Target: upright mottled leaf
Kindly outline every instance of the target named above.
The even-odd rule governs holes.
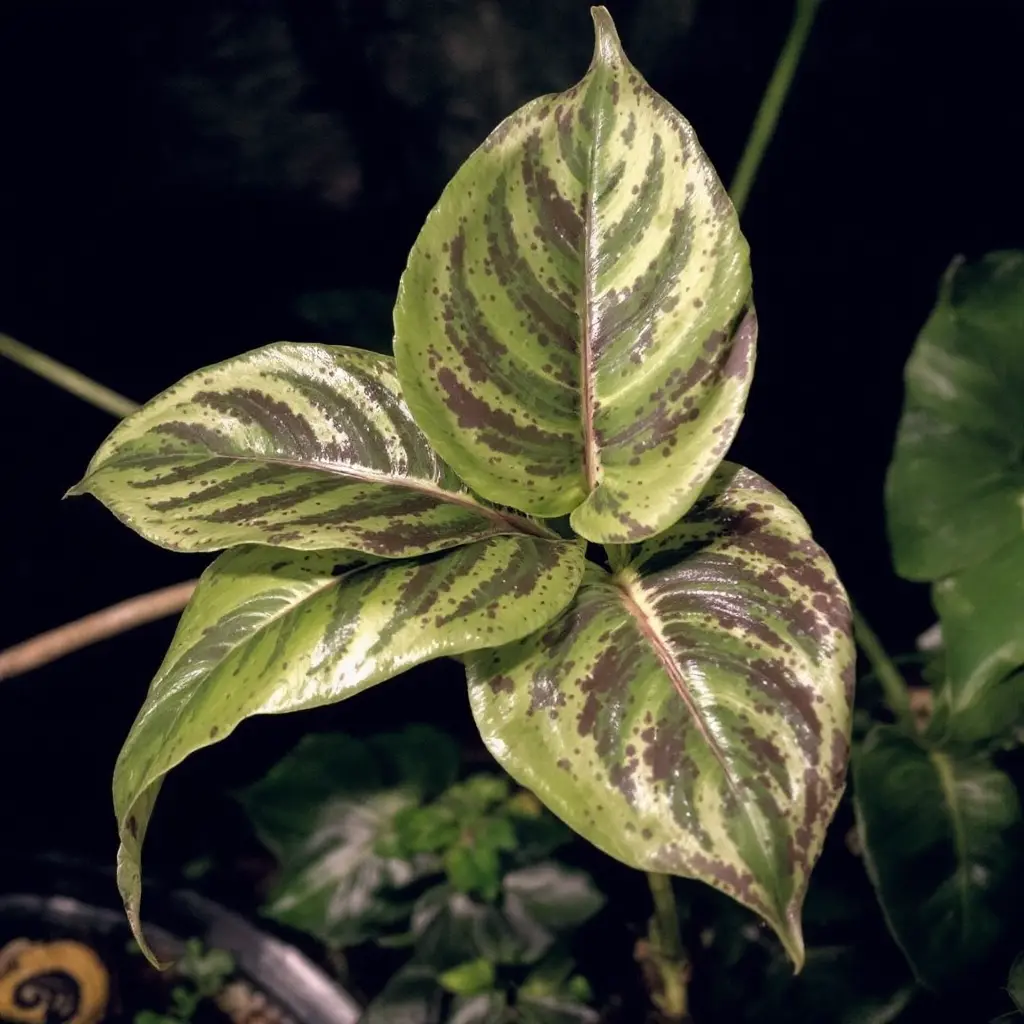
[[[100,447],[82,480],[70,493],[93,493],[125,523],[153,542],[179,551],[211,551],[248,542],[305,550],[346,548],[391,558],[436,551],[493,535],[545,532],[527,520],[490,507],[473,496],[434,452],[404,405],[392,358],[351,348],[279,343],[193,373],[124,420]]]
[[[339,701],[421,662],[519,638],[540,627],[567,604],[578,586],[584,561],[577,543],[501,536],[412,562],[385,562],[344,552],[289,553],[262,547],[241,547],[219,557],[203,576],[114,768],[114,794],[121,841],[117,878],[135,934],[141,938],[139,917],[141,844],[163,775],[197,750],[223,739],[244,719],[254,715],[294,711]]]
[[[738,426],[752,371],[756,331],[747,248],[731,203],[687,121],[650,88],[624,55],[607,10],[594,8],[596,47],[591,67],[581,82],[562,94],[540,97],[506,119],[459,170],[429,217],[410,254],[395,311],[397,366],[409,407],[434,446],[469,484],[486,498],[546,517],[572,513],[572,527],[589,541],[637,542],[668,527],[687,510],[719,463]]]
[[[878,725],[853,756],[854,794],[866,863],[892,933],[921,982],[933,988],[953,987],[987,963],[1004,932],[1004,921],[1016,916],[1009,882],[1015,871],[1021,816],[1017,794],[1011,779],[984,757],[957,758],[936,750],[926,750],[896,727]]]
[[[943,281],[937,305],[921,333],[906,367],[906,399],[885,489],[889,531],[897,572],[910,579],[933,580],[983,560],[1024,533],[1024,464],[1019,456],[1024,448],[1024,417],[1020,400],[1024,390],[1024,252],[991,253],[975,264],[954,263]]]
[[[945,647],[945,679],[937,691],[934,725],[936,731],[945,738],[968,744],[1001,740],[1024,727],[1024,629],[1024,535],[994,555],[936,583],[933,589],[934,606],[940,617]]]
[[[702,879],[755,911],[775,929],[797,966],[803,957],[800,911],[808,879],[843,788],[851,723],[853,660],[848,603],[832,567],[795,508],[776,490],[750,471],[725,464],[686,518],[665,534],[640,546],[631,564],[613,576],[590,565],[575,600],[554,622],[521,642],[467,656],[472,708],[489,749],[516,779],[531,789],[559,816],[602,850],[634,867]]]

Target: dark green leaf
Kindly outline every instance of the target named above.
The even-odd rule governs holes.
[[[943,281],[937,305],[921,333],[906,367],[906,398],[885,490],[890,539],[897,571],[909,579],[934,580],[984,560],[1022,535],[1022,496],[1024,492],[1024,418],[1020,415],[1024,384],[1024,252],[991,253],[976,263],[954,262]]]
[[[797,965],[802,959],[800,912],[808,879],[844,784],[851,723],[853,659],[847,598],[825,553],[815,544],[802,517],[780,493],[750,471],[724,464],[688,517],[671,530],[639,547],[630,565],[612,576],[591,566],[573,603],[552,624],[522,642],[466,656],[474,714],[491,752],[519,782],[534,791],[556,814],[601,849],[633,867],[703,879],[759,913],[774,927]]]
[[[756,329],[747,246],[730,201],[687,121],[648,85],[625,57],[608,11],[595,7],[595,55],[585,78],[562,94],[538,98],[506,119],[460,169],[432,211],[410,255],[395,309],[395,351],[403,391],[417,421],[445,459],[481,496],[545,517],[568,515],[577,534],[599,543],[638,541],[668,528],[689,508],[716,467],[737,430],[753,369]]]
[[[1010,912],[1008,885],[1015,870],[1021,816],[1017,793],[1009,777],[983,757],[957,758],[937,750],[927,751],[895,727],[878,726],[854,755],[853,770],[855,799],[866,864],[892,932],[920,981],[932,988],[952,987],[984,965],[1003,936],[1004,919]]]
[[[121,422],[98,450],[73,494],[91,493],[105,503],[119,519],[156,544],[179,551],[212,551],[248,542],[304,550],[345,548],[387,557],[403,557],[455,547],[490,535],[544,533],[542,527],[478,501],[440,460],[413,421],[402,397],[392,358],[349,348],[279,343],[193,373]]]
[[[451,737],[433,726],[422,724],[412,724],[398,733],[386,733],[373,736],[367,742],[377,758],[389,767],[388,780],[408,780],[415,783],[423,800],[436,798],[456,781],[460,764],[460,751],[458,743]]]
[[[416,803],[421,798],[421,780],[414,766],[402,765],[400,775],[384,763],[372,746],[347,736],[327,734],[308,736],[261,781],[248,789],[240,798],[262,841],[276,854],[282,866],[264,910],[270,917],[313,935],[330,946],[343,947],[378,936],[385,927],[406,917],[412,905],[394,891],[440,868],[434,858],[397,859],[379,853],[379,838],[388,833],[398,812]],[[439,746],[453,746],[447,737],[434,731]]]
[[[582,552],[576,543],[501,536],[415,562],[383,562],[343,552],[290,553],[261,547],[240,548],[223,554],[203,575],[114,769],[114,794],[121,841],[118,865],[119,884],[135,934],[141,936],[138,914],[141,845],[163,776],[192,753],[225,737],[248,716],[299,710],[340,701],[421,662],[529,633],[564,607],[576,589],[582,570]]]
[[[993,556],[935,584],[932,596],[941,621],[945,647],[945,682],[938,692],[935,726],[944,739],[970,744],[1005,738],[1024,723],[1024,673],[1018,671],[1024,661],[1024,535]],[[1024,334],[1021,352],[1024,360]]]

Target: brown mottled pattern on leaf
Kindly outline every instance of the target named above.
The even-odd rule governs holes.
[[[613,576],[591,565],[576,598],[557,620],[524,641],[467,656],[473,712],[491,751],[515,778],[532,789],[563,819],[606,852],[636,867],[702,879],[756,911],[778,932],[795,962],[803,958],[799,915],[807,883],[844,785],[849,748],[854,660],[848,600],[831,564],[797,511],[781,494],[750,471],[724,463],[682,523],[635,549],[632,564]]]
[[[194,752],[226,738],[246,717],[287,712],[338,702],[419,663],[517,639],[538,628],[565,607],[580,583],[584,562],[581,544],[522,537],[496,537],[416,560],[390,561],[344,551],[294,552],[255,546],[240,547],[221,555],[203,575],[118,759],[114,780],[115,807],[120,829],[119,884],[137,936],[141,848],[152,807],[165,774]]]
[[[688,123],[645,83],[623,54],[608,13],[598,9],[595,57],[585,78],[564,93],[534,100],[503,122],[459,171],[430,215],[410,255],[396,304],[396,358],[403,389],[413,414],[436,448],[474,489],[487,498],[543,516],[571,515],[575,531],[593,542],[639,541],[669,527],[690,505],[719,462],[738,426],[753,367],[756,332],[747,249],[731,204]]]
[[[100,448],[74,493],[93,493],[121,520],[154,543],[179,551],[212,551],[247,542],[305,550],[347,548],[384,557],[404,557],[441,550],[493,535],[546,532],[528,519],[501,511],[474,497],[434,452],[404,405],[392,358],[352,348],[279,343],[193,373],[121,423]]]

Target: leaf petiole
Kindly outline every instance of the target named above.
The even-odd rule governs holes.
[[[880,683],[887,703],[901,724],[912,724],[911,704],[909,687],[896,665],[867,621],[857,608],[851,604],[855,640],[870,663],[873,673]]]

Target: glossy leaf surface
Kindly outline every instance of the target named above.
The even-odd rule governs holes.
[[[952,987],[985,965],[1002,936],[1005,922],[1015,917],[1009,884],[1019,843],[1020,808],[1015,787],[1008,776],[983,757],[958,759],[939,751],[927,751],[893,726],[877,726],[853,758],[854,795],[867,866],[891,930],[920,981],[935,989]]]
[[[849,603],[827,557],[812,539],[804,519],[780,493],[752,472],[725,464],[686,518],[665,534],[638,547],[631,565],[614,576],[590,565],[574,601],[553,623],[521,642],[467,656],[472,708],[486,743],[504,767],[577,831],[607,853],[637,868],[699,878],[755,910],[775,929],[798,966],[803,958],[800,910],[810,873],[843,787],[849,746],[853,674]]]
[[[1024,420],[1021,403],[1024,384],[1024,252],[991,253],[975,264],[954,263],[943,281],[937,305],[919,337],[906,368],[906,399],[885,489],[890,538],[897,571],[909,579],[934,580],[983,560],[1024,533]]]
[[[491,535],[543,531],[526,520],[489,507],[474,497],[436,455],[405,407],[391,357],[348,348],[282,343],[265,347],[189,375],[122,422],[101,446],[73,493],[92,493],[124,522],[152,542],[178,551],[212,551],[248,542],[307,550],[346,548],[387,557],[401,557],[444,549]]]
[[[932,597],[941,621],[945,647],[945,680],[936,697],[936,723],[948,738],[967,743],[1003,738],[1024,724],[1024,672],[1019,671],[1024,663],[1024,536],[989,558],[935,584]]]
[[[593,542],[637,541],[669,527],[694,501],[736,432],[752,373],[756,330],[747,247],[728,197],[687,121],[650,88],[624,55],[608,11],[595,7],[596,49],[588,74],[567,92],[534,100],[505,120],[460,169],[432,211],[409,257],[395,311],[396,359],[404,393],[415,418],[440,453],[473,488],[488,499],[544,516],[571,514],[574,531]]]
[[[421,662],[520,637],[540,627],[567,604],[579,583],[583,562],[580,546],[567,542],[501,536],[413,562],[382,562],[345,552],[294,553],[259,547],[238,548],[219,557],[203,576],[122,751],[115,770],[114,794],[121,841],[118,878],[133,927],[139,936],[140,848],[155,798],[164,775],[193,752],[221,740],[251,715],[296,711],[339,701]]]
[[[260,838],[278,859],[279,869],[262,913],[313,936],[332,947],[343,948],[375,937],[407,916],[414,900],[398,891],[441,867],[437,858],[426,856],[402,858],[381,855],[377,846],[393,829],[397,814],[415,807],[455,779],[459,761],[458,748],[450,738],[436,730],[421,726],[367,743],[339,733],[308,735],[264,777],[239,797]],[[400,751],[403,746],[419,757],[390,757],[391,750]]]

